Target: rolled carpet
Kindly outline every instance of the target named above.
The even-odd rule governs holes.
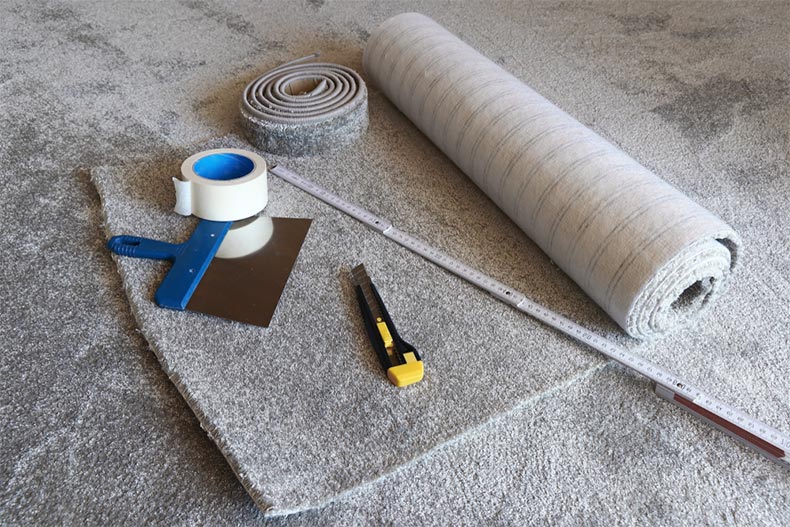
[[[362,58],[366,73],[384,94],[513,220],[631,336],[646,339],[672,330],[696,318],[724,289],[738,261],[741,239],[731,227],[689,198],[429,18],[418,13],[405,13],[388,19],[371,34]]]

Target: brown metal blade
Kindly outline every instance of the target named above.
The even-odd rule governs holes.
[[[262,216],[234,222],[189,301],[186,309],[259,326],[268,327],[312,221],[308,219],[282,218],[272,218]]]

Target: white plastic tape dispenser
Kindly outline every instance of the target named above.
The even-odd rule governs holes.
[[[117,255],[170,260],[174,263],[154,296],[157,304],[171,309],[195,311],[245,323],[268,327],[307,233],[311,219],[273,218],[258,215],[268,203],[267,168],[265,160],[253,152],[237,149],[213,149],[194,154],[181,164],[182,179],[173,178],[176,196],[175,212],[186,216],[193,215],[201,219],[189,239],[181,244],[174,244],[132,236],[115,236],[107,244]]]

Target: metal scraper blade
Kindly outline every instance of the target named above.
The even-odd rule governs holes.
[[[190,310],[254,325],[268,327],[296,260],[312,220],[291,218],[275,218],[261,216],[234,222],[224,239],[186,306]]]

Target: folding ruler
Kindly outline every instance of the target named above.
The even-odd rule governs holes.
[[[360,207],[341,198],[328,190],[281,166],[274,165],[270,172],[282,179],[361,222],[377,232],[493,295],[498,299],[587,345],[653,381],[658,395],[707,422],[786,468],[790,468],[790,436],[753,418],[684,381],[677,375],[588,330],[572,321],[534,302],[521,293],[472,268],[398,229],[390,222]]]

